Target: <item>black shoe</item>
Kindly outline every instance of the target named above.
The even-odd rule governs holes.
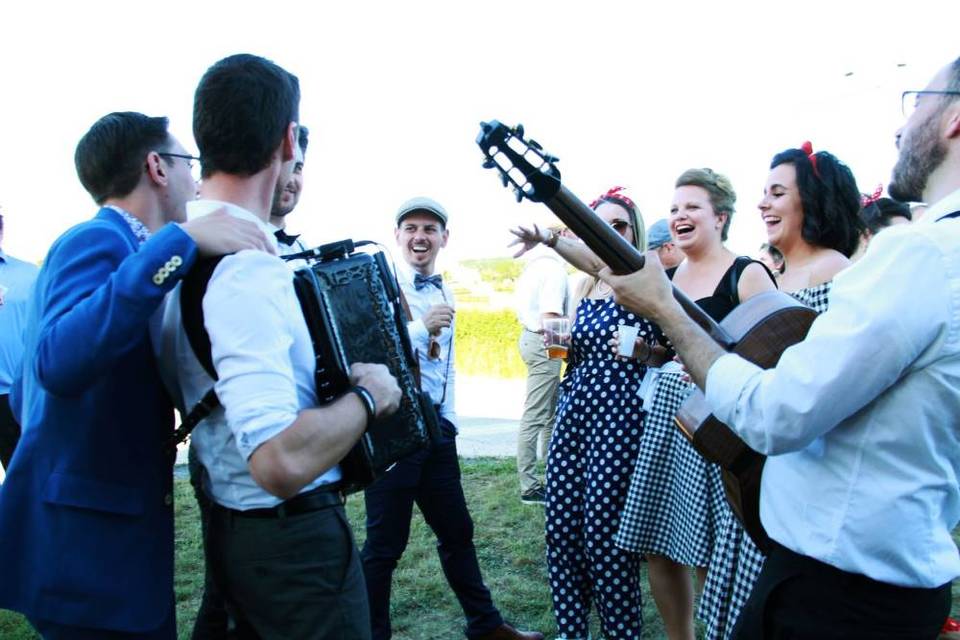
[[[537,488],[521,495],[521,502],[525,504],[545,504],[545,492],[543,488]]]

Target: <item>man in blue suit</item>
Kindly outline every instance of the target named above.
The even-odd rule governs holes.
[[[173,456],[163,448],[173,429],[172,407],[159,378],[150,332],[162,300],[201,255],[215,255],[249,248],[268,249],[267,240],[255,225],[236,220],[223,212],[185,224],[185,204],[196,197],[190,157],[167,129],[167,119],[126,112],[109,114],[97,121],[78,143],[74,159],[81,182],[101,208],[94,218],[67,231],[52,246],[38,278],[28,314],[22,379],[13,391],[13,408],[22,425],[22,437],[0,491],[0,545],[5,557],[0,588],[0,607],[22,611],[45,638],[174,638],[172,468]]]

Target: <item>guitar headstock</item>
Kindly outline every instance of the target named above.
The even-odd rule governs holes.
[[[533,140],[525,141],[523,125],[510,128],[498,121],[481,122],[481,131],[476,140],[485,155],[483,168],[497,168],[504,186],[512,186],[518,202],[525,198],[535,202],[546,202],[555,195],[561,186],[560,173],[556,166],[557,158],[543,151],[542,147]]]

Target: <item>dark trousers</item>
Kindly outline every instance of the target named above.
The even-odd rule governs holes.
[[[153,631],[140,633],[133,633],[67,626],[43,620],[29,619],[30,623],[45,640],[176,640],[177,634],[176,625],[175,606],[171,595],[170,609],[169,614],[160,627]]]
[[[952,605],[950,583],[931,589],[907,588],[879,582],[858,574],[849,573],[808,557],[797,554],[779,545],[775,545],[768,556],[752,592],[739,617],[733,636],[737,640],[773,640],[788,639],[843,640],[860,638],[874,640],[907,640],[936,639]]]
[[[0,462],[5,470],[8,468],[12,456],[20,437],[21,431],[18,423],[15,419],[10,408],[8,395],[0,395]]]
[[[250,518],[215,505],[210,510],[208,560],[214,583],[219,586],[230,616],[237,622],[236,637],[245,640],[259,639],[270,640],[370,640],[370,624],[366,591],[360,559],[342,504],[310,512],[273,518]]]
[[[203,547],[204,577],[203,592],[191,636],[191,640],[223,640],[238,637],[228,630],[233,626],[229,620],[224,601],[219,589],[214,581],[207,557],[209,523],[213,504],[203,489],[205,470],[196,457],[195,450],[191,447],[188,453],[188,465],[190,480],[199,509]]]
[[[466,637],[474,638],[490,632],[503,624],[503,620],[493,603],[489,591],[483,582],[473,541],[473,523],[467,508],[462,486],[455,439],[455,428],[449,421],[441,419],[441,434],[429,451],[419,453],[400,462],[365,491],[367,539],[361,553],[369,598],[374,640],[385,640],[391,637],[390,615],[389,611],[392,575],[408,541],[414,502],[437,537],[437,550],[446,579],[455,594],[467,618]]]

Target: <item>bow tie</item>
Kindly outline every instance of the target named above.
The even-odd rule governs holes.
[[[299,238],[299,235],[292,235],[288,234],[282,229],[278,229],[274,234],[278,242],[287,246],[293,246],[294,242]]]
[[[414,286],[418,292],[429,285],[433,285],[437,288],[442,290],[442,276],[439,274],[428,276],[423,276],[422,274],[416,273],[414,279]]]

